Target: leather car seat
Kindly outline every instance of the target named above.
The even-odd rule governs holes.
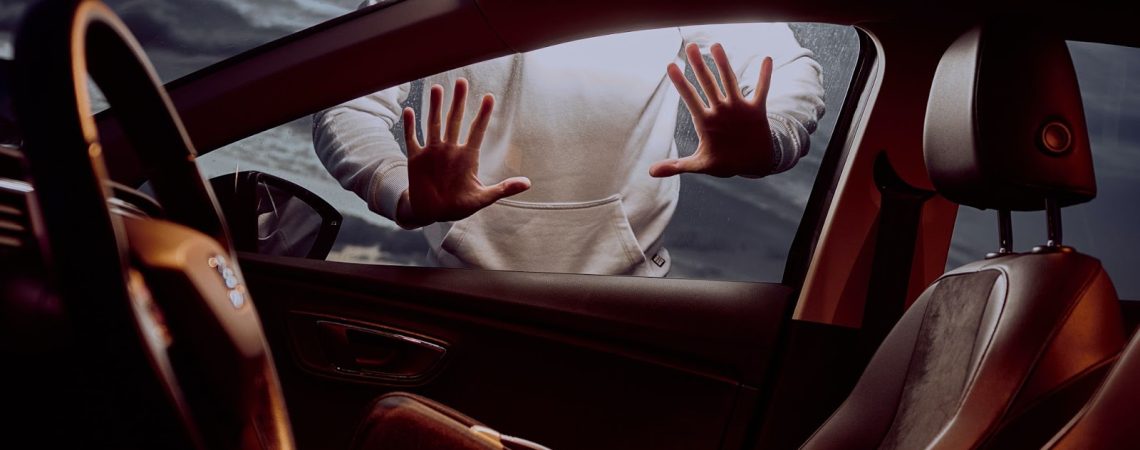
[[[928,102],[924,134],[924,153],[927,170],[938,193],[960,205],[999,210],[999,252],[944,274],[923,292],[881,344],[848,398],[804,445],[804,449],[1041,448],[1088,399],[1126,340],[1115,289],[1099,260],[1061,245],[1061,207],[1089,201],[1097,194],[1080,94],[1067,47],[1062,38],[990,24],[969,29],[948,48],[937,68]],[[1010,211],[1047,211],[1050,241],[1025,254],[1012,253]]]
[[[368,416],[361,422],[351,447],[355,449],[380,449],[401,450],[424,449],[469,450],[551,450],[544,446],[521,438],[502,434],[459,412],[429,399],[408,393],[397,392],[384,395],[375,401]]]

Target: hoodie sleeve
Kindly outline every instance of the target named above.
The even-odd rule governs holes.
[[[345,188],[354,192],[367,203],[369,209],[395,221],[398,199],[408,187],[407,163],[405,154],[392,130],[401,117],[401,103],[407,96],[410,84],[405,84],[358,98],[317,113],[313,116],[313,143],[316,154],[331,175]]]
[[[696,43],[706,55],[712,44],[721,43],[737,76],[739,86],[744,96],[752,95],[757,84],[761,65],[765,56],[771,56],[773,60],[773,72],[766,105],[776,161],[771,173],[779,173],[791,169],[810,149],[810,138],[824,112],[824,92],[821,68],[811,52],[800,45],[786,23],[766,24],[734,24],[682,27],[681,33],[685,43]]]

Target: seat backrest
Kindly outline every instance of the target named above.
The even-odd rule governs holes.
[[[803,446],[810,449],[1018,448],[1039,447],[1050,439],[1089,397],[1126,341],[1114,286],[1098,260],[1061,245],[1059,207],[1093,199],[1096,189],[1078,85],[1065,42],[1057,37],[1001,28],[996,22],[970,29],[947,50],[936,72],[927,111],[924,148],[928,172],[938,193],[961,205],[998,209],[1004,221],[1000,252],[942,275],[916,300],[879,347],[847,400]],[[1030,253],[1012,254],[1008,226],[1009,210],[1044,210],[1051,214],[1051,241]]]

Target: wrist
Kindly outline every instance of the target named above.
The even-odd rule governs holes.
[[[782,114],[768,113],[769,126],[772,142],[771,166],[769,174],[781,173],[790,169],[797,163],[798,159],[806,153],[808,142],[805,135],[801,135],[799,131],[803,127],[793,119]]]
[[[760,178],[776,173],[781,163],[782,156],[779,138],[774,131],[769,131],[770,136],[769,145],[756,150],[761,154],[757,156],[763,161],[758,161],[754,167],[754,171],[738,174],[742,177],[755,179]]]
[[[430,221],[425,221],[417,217],[412,207],[408,190],[404,190],[399,197],[396,208],[395,221],[397,225],[406,230],[412,230],[430,224]]]
[[[770,145],[764,171],[762,176],[770,175],[777,172],[781,166],[784,154],[781,141],[777,132],[769,127]]]

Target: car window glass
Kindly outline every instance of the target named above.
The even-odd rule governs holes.
[[[104,0],[107,5],[119,15],[143,48],[161,80],[168,82],[258,46],[355,10],[361,0],[218,0],[170,1]],[[0,58],[9,59],[13,58],[13,41],[16,28],[23,13],[34,0],[6,0],[0,3]],[[93,112],[98,112],[108,108],[106,100],[94,84],[90,82]]]
[[[850,27],[816,24],[790,24],[795,40],[812,55],[821,68],[825,110],[810,138],[810,149],[790,170],[758,179],[687,174],[680,175],[674,212],[660,240],[669,257],[668,277],[750,281],[779,281],[794,236],[850,81],[859,49],[857,33]],[[265,171],[310,189],[330,202],[344,215],[344,222],[329,259],[364,263],[410,265],[441,265],[433,253],[431,230],[405,230],[368,208],[360,195],[342,188],[314,153],[314,119],[302,118],[204,155],[199,161],[208,177],[245,170]],[[604,223],[622,224],[630,219],[630,194],[616,201],[599,194],[597,199],[541,216],[512,216],[511,220],[531,220],[545,225],[501,239],[515,243],[529,238],[541,247],[542,240],[534,234],[549,232],[575,236],[585,246],[601,238],[618,255],[602,255],[589,262],[603,268],[621,266],[638,257],[652,263],[660,253],[650,252],[633,236],[583,230]],[[580,79],[582,96],[612,96],[614,89],[631,89],[621,77],[637,77],[650,72],[662,89],[674,89],[665,76],[665,66],[672,56],[648,69],[633,67],[623,73],[626,55],[602,55],[613,63],[614,79]],[[674,142],[681,157],[693,153],[699,142],[687,109],[679,99],[674,117],[660,122],[674,128],[666,135],[665,147]],[[496,238],[484,231],[465,229],[460,234],[449,230],[439,246],[454,248],[482,257],[496,251],[485,242]],[[601,110],[561,124],[558,133],[632,133],[635,129],[615,129]],[[676,39],[666,50],[675,53],[681,49],[677,28],[618,35],[615,46],[625,45],[620,39]],[[407,83],[401,105],[416,109],[418,122],[426,112],[423,103],[424,80]],[[526,270],[563,257],[555,254],[510,255],[494,257],[533,258],[535,266],[526,265],[517,270]],[[590,174],[565,167],[566,177],[576,177],[577,186],[599,181]],[[402,119],[396,118],[390,132],[406,154]],[[520,195],[517,205],[510,199],[498,203],[526,209],[528,198]],[[601,151],[618,152],[614,149],[576,149],[588,158]],[[556,271],[605,273],[603,270],[565,268]],[[540,50],[552,55],[576,44]],[[543,162],[514,160],[503,164],[535,165]],[[536,133],[551,124],[529,124]],[[688,79],[694,80],[693,70],[684,65]],[[528,134],[515,132],[514,139],[525,139]],[[577,224],[566,228],[557,228],[564,222]],[[479,225],[486,229],[495,228],[495,223]],[[551,253],[575,251],[565,247]],[[496,109],[510,108],[501,102]],[[706,64],[713,64],[706,53]]]
[[[250,49],[355,10],[361,0],[152,0],[148,1],[128,0],[103,0],[107,5],[120,16],[143,47],[164,82],[173,80]],[[6,0],[0,3],[0,57],[11,58],[13,35],[21,15],[33,0]]]
[[[1063,209],[1063,243],[1101,260],[1122,299],[1140,300],[1140,278],[1136,275],[1140,262],[1140,210],[1136,206],[1136,196],[1140,191],[1140,88],[1140,49],[1096,43],[1070,42],[1069,47],[1078,77],[1087,122],[1097,184],[1097,197],[1090,202]],[[995,212],[960,207],[947,265],[949,269],[977,259],[997,248],[997,220]],[[1046,240],[1045,214],[1041,212],[1013,213],[1015,251],[1027,251]]]

